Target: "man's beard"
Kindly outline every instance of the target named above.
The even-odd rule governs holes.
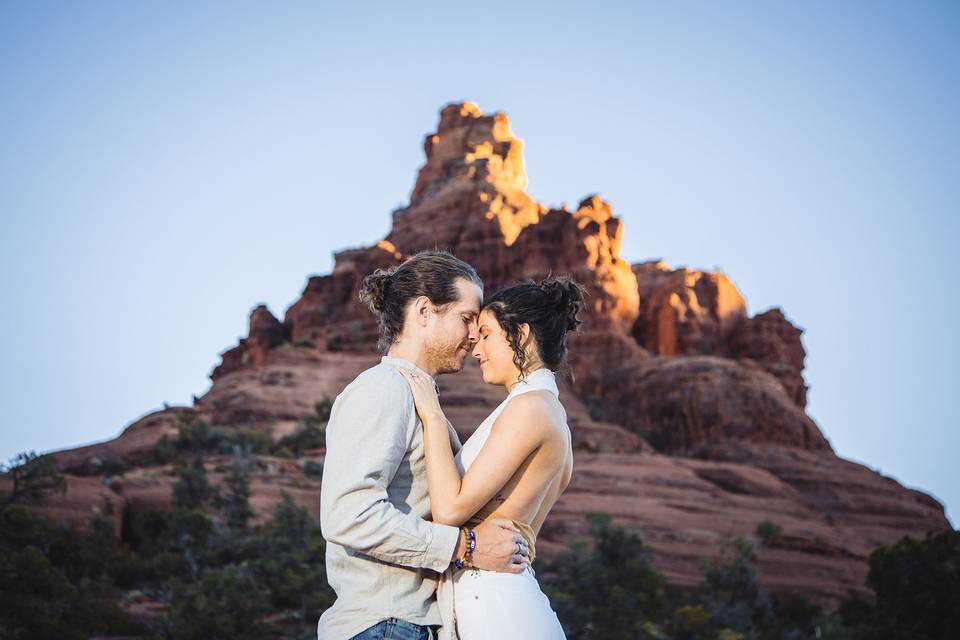
[[[426,346],[426,359],[431,368],[438,374],[458,372],[463,368],[463,359],[459,357],[459,353],[462,343],[450,344],[445,344],[431,343]]]

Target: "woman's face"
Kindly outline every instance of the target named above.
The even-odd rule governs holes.
[[[492,311],[484,308],[478,318],[478,340],[473,350],[473,354],[479,361],[484,382],[490,384],[509,386],[515,382],[519,376],[520,371],[513,362],[514,352],[507,339],[507,334],[500,325]]]

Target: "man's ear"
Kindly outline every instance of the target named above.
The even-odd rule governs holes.
[[[425,327],[433,310],[433,304],[427,296],[418,296],[413,303],[413,309],[415,321],[421,326]]]

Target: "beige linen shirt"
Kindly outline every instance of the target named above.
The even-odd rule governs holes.
[[[322,533],[326,540],[327,580],[338,596],[335,604],[321,615],[317,628],[318,640],[345,640],[391,616],[422,625],[442,624],[435,596],[438,578],[449,566],[459,538],[459,528],[430,522],[430,511],[423,443],[423,427],[415,411],[412,391],[396,368],[401,367],[430,376],[406,360],[385,355],[379,364],[363,372],[336,397],[326,429],[326,452],[321,486],[320,515]],[[455,453],[461,447],[456,433],[450,428]]]

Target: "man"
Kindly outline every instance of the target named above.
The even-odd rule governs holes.
[[[318,640],[363,640],[393,637],[414,640],[432,638],[442,621],[435,598],[437,578],[454,561],[463,557],[468,541],[459,528],[430,522],[422,425],[415,411],[412,392],[397,367],[414,371],[433,380],[439,374],[459,371],[477,339],[476,321],[482,298],[482,282],[472,267],[446,252],[421,252],[395,268],[378,270],[364,279],[360,295],[378,317],[381,331],[380,349],[388,351],[379,364],[361,373],[335,400],[326,432],[327,449],[321,488],[321,527],[327,543],[326,560],[328,581],[339,597],[318,621]],[[493,520],[475,528],[476,546],[471,562],[481,569],[519,573],[529,564],[522,537],[510,520]],[[461,447],[456,432],[449,428],[455,452]]]

